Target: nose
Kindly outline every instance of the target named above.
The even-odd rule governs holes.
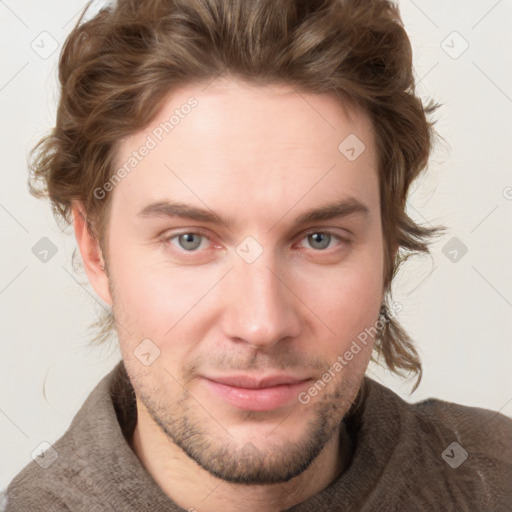
[[[252,263],[248,263],[242,260],[236,261],[233,269],[228,278],[223,320],[224,335],[230,339],[238,341],[242,341],[255,348],[268,348],[276,344],[281,340],[295,338],[300,332],[300,323],[297,308],[297,300],[285,276],[276,265],[272,257],[266,257],[262,256]]]

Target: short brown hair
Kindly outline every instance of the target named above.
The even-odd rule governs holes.
[[[70,222],[72,200],[81,203],[91,232],[106,249],[104,236],[109,214],[109,196],[99,200],[93,192],[111,178],[119,141],[149,124],[169,92],[182,85],[214,79],[222,75],[230,75],[254,84],[286,83],[303,92],[335,95],[340,101],[361,108],[371,119],[377,147],[382,226],[385,244],[384,302],[382,311],[383,325],[373,350],[393,373],[403,370],[417,374],[416,390],[422,375],[421,361],[411,339],[395,318],[389,316],[386,302],[391,297],[391,283],[400,265],[413,253],[429,253],[427,240],[443,231],[443,227],[425,227],[417,224],[404,212],[409,186],[427,165],[436,132],[427,117],[440,106],[431,100],[425,107],[416,94],[412,63],[412,49],[396,5],[384,0],[119,0],[86,22],[84,16],[90,4],[66,40],[59,62],[61,93],[55,128],[33,149],[29,187],[35,197],[49,196],[56,219]],[[93,325],[99,328],[94,342],[104,341],[114,332],[115,320],[110,312]]]

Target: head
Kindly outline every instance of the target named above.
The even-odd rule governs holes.
[[[88,22],[79,21],[65,43],[58,71],[62,87],[56,127],[34,150],[32,192],[50,197],[56,215],[68,223],[72,219],[89,281],[111,311],[100,320],[97,340],[105,340],[114,329],[140,405],[175,443],[210,473],[234,482],[265,483],[288,480],[305,469],[332,437],[357,393],[370,359],[383,360],[392,372],[414,372],[421,379],[421,364],[413,344],[393,313],[390,285],[400,265],[413,252],[428,252],[427,240],[440,230],[417,225],[405,212],[408,188],[427,164],[434,137],[433,123],[426,118],[438,105],[424,105],[415,94],[411,47],[396,7],[388,1],[323,1],[259,0],[238,3],[219,0],[124,0],[104,9]],[[272,409],[267,402],[248,408],[232,404],[208,379],[244,373],[271,374],[285,371],[306,382],[297,388],[297,399]]]

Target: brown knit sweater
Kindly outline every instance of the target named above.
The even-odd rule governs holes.
[[[294,512],[321,511],[409,512],[414,511],[472,511],[499,512],[512,511],[512,419],[493,411],[430,399],[414,404],[407,403],[393,392],[370,378],[366,377],[356,400],[344,420],[353,442],[353,454],[347,469],[325,489],[289,510]],[[11,482],[3,498],[5,512],[38,512],[42,511],[103,512],[183,511],[161,489],[141,464],[127,442],[136,424],[135,397],[124,367],[122,360],[94,389],[74,418],[68,430],[52,447],[59,456],[45,469],[32,460]],[[50,449],[45,456],[50,460],[56,454]]]

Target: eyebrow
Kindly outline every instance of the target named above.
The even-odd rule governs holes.
[[[230,217],[224,217],[208,209],[199,208],[185,203],[168,201],[157,201],[149,204],[140,210],[136,217],[141,218],[156,218],[160,217],[169,218],[179,218],[218,225],[222,224],[228,227],[234,224],[234,219]],[[294,227],[310,223],[345,217],[352,215],[357,214],[367,217],[369,213],[369,209],[364,203],[353,197],[349,197],[336,202],[329,203],[319,207],[308,210],[300,215],[294,222]],[[280,220],[286,216],[287,212]]]

